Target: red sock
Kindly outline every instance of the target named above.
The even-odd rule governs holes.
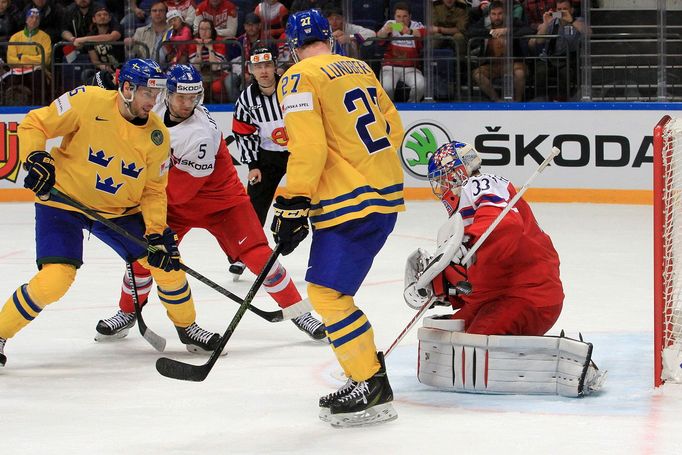
[[[141,266],[138,262],[134,262],[132,267],[138,294],[138,302],[141,308],[146,303],[148,295],[150,292],[153,282],[150,271]],[[119,302],[119,306],[122,311],[128,313],[134,313],[134,308],[131,285],[126,272],[123,279],[121,291],[121,296]]]

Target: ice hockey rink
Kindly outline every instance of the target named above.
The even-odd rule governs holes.
[[[416,380],[416,330],[386,359],[399,419],[391,423],[365,428],[335,429],[318,419],[317,398],[341,386],[330,374],[337,371],[331,348],[310,341],[289,322],[272,324],[248,312],[227,345],[228,355],[220,358],[204,383],[187,383],[161,377],[154,368],[159,356],[134,328],[127,339],[105,345],[92,341],[97,320],[114,314],[124,268],[122,262],[99,239],[86,237],[85,262],[65,299],[51,306],[6,345],[7,366],[0,370],[0,454],[261,454],[344,454],[349,453],[416,454],[666,454],[681,453],[682,386],[668,385],[655,392],[652,386],[652,206],[532,203],[541,227],[550,234],[561,259],[561,272],[566,294],[563,314],[550,333],[577,337],[579,331],[594,347],[594,361],[609,374],[603,390],[596,395],[575,399],[552,396],[512,396],[470,395],[434,390]],[[402,302],[403,267],[406,256],[417,247],[434,250],[436,230],[447,214],[436,202],[408,202],[408,211],[400,215],[397,226],[355,299],[373,324],[379,349],[385,349],[415,313]],[[0,225],[0,281],[4,299],[35,273],[32,204],[3,204]],[[255,276],[248,274],[237,284],[228,277],[226,260],[215,241],[205,231],[192,231],[180,247],[186,264],[244,297]],[[206,286],[190,278],[200,326],[222,333],[239,306]],[[186,353],[155,294],[143,315],[150,328],[168,340],[165,356],[199,364],[206,360]],[[305,294],[304,278],[309,241],[282,261]],[[260,291],[253,303],[266,310],[277,309],[268,296]]]

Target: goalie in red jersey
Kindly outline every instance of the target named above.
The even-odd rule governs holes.
[[[417,309],[441,302],[458,310],[452,315],[425,318],[423,327],[418,331],[419,345],[418,378],[422,383],[461,392],[490,393],[555,394],[576,397],[598,390],[604,381],[606,372],[599,371],[591,360],[592,344],[564,337],[542,336],[555,324],[562,310],[564,295],[559,270],[559,258],[549,236],[541,230],[528,203],[520,198],[495,226],[498,217],[512,202],[516,193],[514,186],[505,178],[480,171],[482,160],[474,148],[467,144],[454,141],[440,147],[429,160],[429,179],[434,192],[446,207],[449,217],[438,233],[438,248],[432,256],[420,248],[410,255],[406,264],[404,297],[409,306]],[[466,253],[480,238],[485,238],[472,256]]]
[[[457,311],[453,317],[464,320],[466,332],[489,335],[499,334],[520,335],[543,335],[553,326],[561,312],[564,296],[559,271],[559,258],[550,238],[539,226],[530,207],[523,199],[519,199],[513,209],[505,216],[478,250],[468,265],[450,265],[439,271],[428,270],[433,275],[428,292],[433,299],[451,304]],[[429,178],[434,192],[446,207],[452,225],[459,214],[464,226],[464,241],[458,246],[456,257],[461,259],[466,252],[487,229],[516,193],[514,186],[505,178],[480,172],[481,158],[470,145],[454,141],[444,145],[438,149],[429,161]],[[468,281],[473,289],[469,295],[449,292],[460,281]],[[410,299],[409,285],[406,294],[407,303],[413,307],[421,307],[425,301],[423,297]],[[423,255],[415,252],[411,257],[416,271]]]

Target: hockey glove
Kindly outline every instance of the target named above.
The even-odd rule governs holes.
[[[162,269],[167,272],[173,270],[177,271],[180,270],[180,256],[177,244],[178,240],[177,234],[167,227],[162,234],[151,234],[146,236],[148,247],[148,252],[147,259],[149,264],[154,267]]]
[[[281,255],[287,255],[293,251],[308,234],[309,230],[308,217],[310,206],[310,199],[302,196],[297,196],[290,199],[278,196],[274,205],[274,216],[271,228],[276,243],[281,244]]]
[[[33,151],[28,156],[24,166],[28,173],[24,180],[24,187],[30,189],[40,198],[44,200],[49,199],[49,193],[55,184],[56,177],[54,161],[50,154],[44,151]]]

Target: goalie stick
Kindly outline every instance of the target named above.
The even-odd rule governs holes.
[[[250,289],[243,302],[228,326],[221,338],[218,346],[212,353],[208,361],[202,365],[195,365],[186,363],[163,357],[157,359],[156,366],[157,371],[162,375],[169,378],[187,381],[201,382],[205,379],[212,369],[240,321],[248,308],[251,301],[264,281],[267,275],[279,256],[281,248],[278,243]]]
[[[58,190],[52,187],[50,194],[55,197],[57,202],[65,203],[81,211],[89,217],[102,223],[102,224],[140,246],[149,249],[147,242],[136,237],[126,230],[117,225],[94,210],[84,205]],[[187,266],[182,262],[180,266],[186,273],[227,297],[240,305],[243,303],[242,299],[208,278]],[[270,322],[279,322],[286,319],[282,310],[270,311],[264,311],[249,304],[248,309],[262,318]]]
[[[523,186],[500,213],[486,230],[478,239],[461,260],[460,263],[465,264],[469,262],[473,256],[508,212],[512,209],[534,180],[549,164],[560,152],[559,148],[553,147],[550,153],[529,178]],[[385,352],[384,357],[387,357],[431,306],[431,302],[427,301],[419,310]]]
[[[130,283],[135,315],[140,333],[147,342],[159,352],[163,352],[166,345],[166,339],[160,336],[148,328],[143,319],[140,306],[137,287],[134,276],[132,265],[129,261],[126,261],[126,270],[128,279]]]

